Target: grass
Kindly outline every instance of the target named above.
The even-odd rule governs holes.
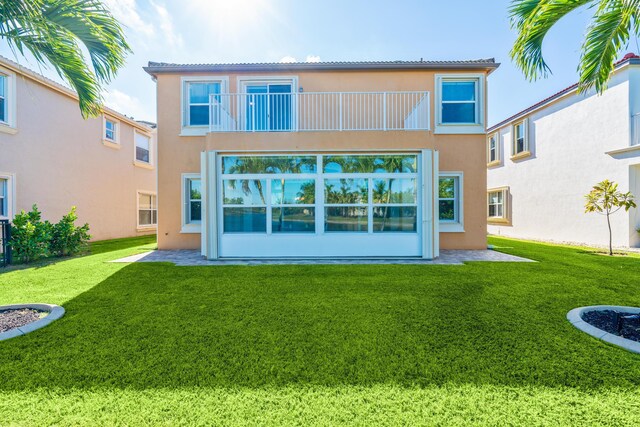
[[[62,304],[67,310],[65,317],[50,326],[20,338],[0,342],[0,425],[337,425],[632,425],[640,421],[640,357],[596,340],[572,327],[564,317],[571,308],[597,304],[640,306],[640,264],[637,257],[601,257],[577,248],[494,238],[490,242],[506,252],[535,259],[538,263],[472,263],[462,266],[381,265],[176,267],[165,263],[116,264],[107,262],[154,246],[145,238],[93,244],[93,255],[0,273],[0,304],[34,301]]]

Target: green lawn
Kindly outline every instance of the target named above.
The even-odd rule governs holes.
[[[338,425],[631,425],[640,422],[640,357],[598,341],[572,327],[564,318],[569,309],[595,304],[640,305],[640,258],[631,257],[608,258],[579,249],[493,238],[490,242],[509,253],[534,259],[539,263],[472,263],[462,266],[270,266],[178,267],[168,264],[115,264],[107,262],[154,246],[148,238],[94,244],[93,255],[0,273],[0,304],[34,301],[62,304],[67,310],[65,317],[48,327],[19,338],[0,342],[0,425]]]

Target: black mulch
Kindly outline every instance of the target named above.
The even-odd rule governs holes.
[[[582,319],[593,326],[612,334],[617,335],[632,340],[640,342],[640,316],[633,315],[632,313],[618,312],[611,310],[594,310],[583,314]]]
[[[40,319],[43,312],[31,309],[12,309],[0,311],[0,333],[26,325]]]

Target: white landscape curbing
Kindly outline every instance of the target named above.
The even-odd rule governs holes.
[[[32,309],[47,312],[49,313],[43,318],[23,326],[0,333],[0,341],[5,340],[26,334],[33,331],[44,327],[64,316],[65,311],[64,308],[58,305],[39,303],[33,303],[31,304],[17,304],[0,306],[0,311],[20,309]]]
[[[577,308],[568,312],[567,318],[571,324],[580,330],[598,339],[617,346],[629,351],[640,354],[640,342],[624,338],[604,331],[589,324],[582,319],[582,314],[596,310],[601,311],[605,310],[620,311],[633,314],[640,314],[640,308],[636,307],[616,306],[601,305],[597,306],[590,306]]]

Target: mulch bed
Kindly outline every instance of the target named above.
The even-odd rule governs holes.
[[[23,326],[36,321],[39,320],[44,312],[32,309],[12,309],[0,311],[0,333]]]
[[[640,318],[625,319],[624,316],[631,316],[636,317],[632,313],[622,312],[618,312],[611,310],[594,310],[583,314],[582,319],[589,324],[607,332],[628,339],[640,342]]]

